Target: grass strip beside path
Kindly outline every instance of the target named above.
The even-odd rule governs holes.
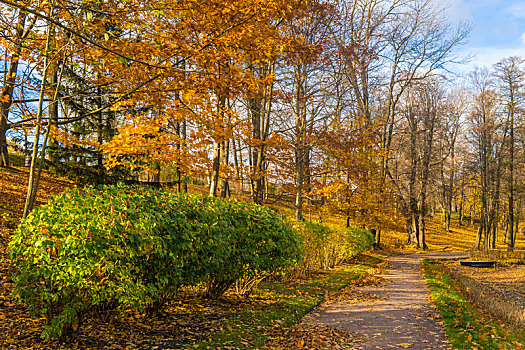
[[[522,336],[503,327],[503,325],[496,322],[489,317],[481,313],[467,301],[453,281],[447,274],[440,269],[438,265],[427,260],[423,261],[423,269],[426,280],[432,294],[434,303],[441,316],[447,336],[454,349],[516,349],[523,348],[525,341]]]
[[[383,261],[384,257],[365,253],[354,265],[343,265],[305,283],[298,285],[288,285],[284,283],[278,283],[264,282],[260,284],[254,297],[270,298],[275,301],[263,308],[246,309],[231,318],[222,327],[222,331],[214,334],[209,338],[186,348],[191,349],[250,349],[263,347],[267,340],[271,339],[272,332],[282,328],[289,327],[296,323],[316,306],[322,302],[326,293],[338,290],[347,285],[361,274]]]

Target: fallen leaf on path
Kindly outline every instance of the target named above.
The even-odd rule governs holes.
[[[264,348],[274,350],[281,349],[292,350],[305,348],[314,350],[329,349],[355,349],[358,340],[355,334],[345,330],[333,328],[322,324],[310,324],[302,323],[286,329],[279,330],[270,335],[270,340]]]

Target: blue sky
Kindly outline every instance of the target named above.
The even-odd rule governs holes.
[[[450,15],[454,21],[466,21],[471,24],[472,30],[466,43],[460,50],[461,54],[475,54],[473,60],[465,67],[458,68],[463,71],[470,71],[476,66],[491,66],[503,58],[511,56],[525,56],[525,0],[451,0]]]

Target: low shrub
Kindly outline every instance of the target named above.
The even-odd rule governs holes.
[[[73,189],[51,199],[48,204],[38,207],[24,220],[16,231],[9,246],[11,258],[16,267],[14,292],[34,314],[47,316],[48,324],[41,335],[45,338],[57,338],[77,329],[84,319],[97,310],[109,311],[119,309],[134,308],[141,311],[156,308],[175,294],[179,286],[208,282],[208,295],[216,297],[237,280],[274,272],[286,266],[288,262],[297,258],[298,244],[294,233],[281,217],[265,208],[234,201],[220,201],[206,196],[176,195],[156,189],[120,186],[88,187],[81,191]]]
[[[370,248],[374,241],[372,235],[366,230],[354,227],[346,228],[339,226],[327,226],[319,223],[307,222],[294,222],[293,227],[299,233],[304,251],[301,261],[296,268],[302,273],[306,274],[311,271],[330,269],[344,261]]]

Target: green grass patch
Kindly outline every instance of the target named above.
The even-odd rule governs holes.
[[[465,299],[452,279],[435,264],[425,260],[423,264],[423,268],[427,283],[434,298],[434,302],[440,314],[445,326],[446,333],[451,344],[454,349],[514,349],[523,348],[525,341],[524,336],[503,327],[503,325],[496,322],[478,311]]]
[[[203,349],[250,349],[262,347],[273,330],[291,326],[296,323],[322,301],[326,292],[338,290],[349,284],[353,280],[383,259],[377,257],[372,264],[369,258],[365,264],[346,265],[322,274],[306,283],[289,285],[281,283],[262,282],[254,294],[253,298],[270,298],[273,302],[262,308],[245,309],[225,322],[222,326],[222,331],[215,333],[202,342],[194,344],[188,348]]]

